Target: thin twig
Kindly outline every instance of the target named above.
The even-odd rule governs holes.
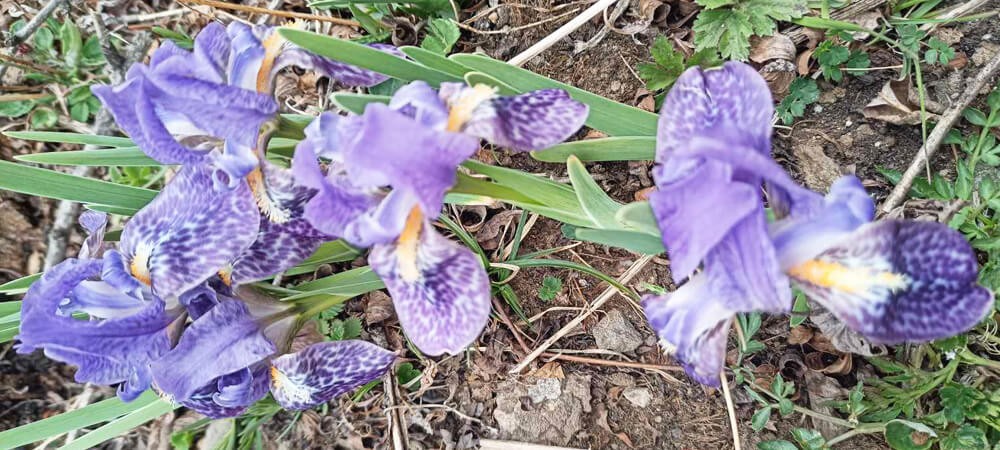
[[[596,358],[569,355],[557,353],[543,352],[541,356],[550,360],[560,360],[595,365],[614,367],[619,367],[670,372],[684,372],[683,368],[679,366],[662,365],[632,362],[626,361],[615,361]]]
[[[266,8],[237,4],[214,0],[178,0],[180,4],[190,3],[203,5],[221,9],[226,9],[258,14],[262,14],[279,17],[295,19],[312,20],[354,27],[361,27],[360,23],[356,21],[347,19],[295,12],[275,10],[270,10]]]
[[[576,17],[521,53],[510,59],[508,63],[516,66],[520,66],[552,46],[565,37],[602,12],[608,7],[619,0],[600,0]]]
[[[509,372],[511,373],[518,373],[524,370],[524,368],[560,339],[579,325],[594,312],[599,309],[619,291],[613,286],[609,286],[593,303],[584,313],[575,318],[567,324],[545,341]],[[619,283],[623,285],[627,283],[652,260],[653,255],[646,255],[639,259],[627,270],[618,279]]]
[[[36,71],[45,73],[51,75],[58,75],[59,73],[56,69],[49,67],[37,64],[31,61],[0,53],[0,61],[4,61],[13,65]]]
[[[739,434],[738,423],[733,401],[731,393],[728,385],[728,381],[725,376],[724,372],[720,372],[720,378],[730,424],[733,440],[734,450],[742,450]]]
[[[35,32],[55,10],[68,1],[66,0],[50,0],[27,24],[15,33],[9,36],[4,45],[9,48],[17,46],[32,36]]]
[[[991,0],[970,0],[965,2],[960,3],[954,7],[934,18],[946,21],[964,16],[974,11],[990,1]],[[931,22],[920,26],[921,30],[928,32],[947,22]]]
[[[503,441],[488,439],[480,439],[480,446],[481,450],[583,450],[583,449],[564,447],[559,447],[544,445],[512,441]]]
[[[972,82],[968,84],[964,93],[952,107],[942,115],[941,119],[935,126],[925,142],[891,193],[882,205],[881,210],[883,214],[888,214],[901,203],[910,189],[915,179],[939,147],[965,108],[975,100],[983,86],[1000,70],[1000,57],[996,57],[987,63],[980,71]]]

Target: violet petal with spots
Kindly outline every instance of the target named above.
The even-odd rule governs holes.
[[[396,357],[393,353],[367,342],[355,340],[325,342],[314,344],[299,352],[281,356],[272,361],[271,378],[271,391],[275,399],[285,408],[295,410],[308,409],[322,404],[337,396],[381,377],[391,366]]]

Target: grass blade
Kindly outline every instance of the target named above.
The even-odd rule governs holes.
[[[614,136],[655,136],[657,126],[657,118],[655,114],[622,104],[586,91],[479,54],[455,54],[449,58],[474,70],[488,74],[521,92],[550,88],[564,89],[575,99],[589,105],[591,109],[586,125]]]
[[[25,131],[11,131],[2,133],[10,138],[43,142],[93,145],[101,147],[130,147],[135,145],[129,138],[97,135],[90,135],[68,132]]]
[[[79,151],[72,151],[50,152],[15,156],[15,160],[39,164],[86,166],[131,166],[140,167],[161,166],[162,164],[150,158],[137,147],[119,147],[114,148]]]
[[[365,94],[343,93],[335,93],[329,96],[334,104],[343,109],[355,114],[362,114],[369,103],[378,102],[388,104],[390,100],[389,96]]]
[[[22,165],[0,160],[0,188],[29,195],[86,203],[106,205],[121,208],[137,210],[144,206],[156,196],[157,191],[107,182],[89,178],[79,177],[59,172]]]
[[[0,285],[0,294],[14,295],[26,292],[32,283],[41,277],[41,273],[26,276]]]
[[[448,58],[439,54],[419,47],[411,46],[404,46],[399,49],[412,59],[429,68],[436,70],[458,77],[463,77],[467,72],[471,71],[471,69]]]
[[[520,92],[503,82],[485,73],[475,71],[466,73],[464,77],[466,84],[473,86],[480,84],[484,84],[488,86],[495,87],[500,95],[509,96],[516,95]]]
[[[309,297],[316,295],[332,295],[350,297],[361,295],[375,290],[384,288],[382,281],[368,266],[350,270],[332,275],[291,288],[302,293],[282,299],[286,301]]]
[[[642,254],[653,255],[664,253],[665,250],[659,237],[639,232],[620,230],[577,228],[574,232],[575,237],[579,240],[586,241],[608,246],[622,248]]]
[[[654,160],[655,148],[655,137],[649,137],[613,137],[597,139],[590,139],[556,145],[548,149],[540,151],[532,151],[531,156],[537,160],[546,162],[563,163],[571,155],[575,156],[584,162]]]
[[[157,398],[152,402],[148,404],[106,424],[70,443],[61,447],[60,450],[87,450],[156,418],[168,413],[178,407],[165,400]]]
[[[352,260],[362,253],[341,240],[323,243],[316,252],[297,266],[285,272],[285,276],[290,276],[313,272],[321,265]]]
[[[282,28],[278,31],[285,39],[318,55],[381,73],[391,77],[407,81],[418,80],[423,80],[434,86],[438,86],[442,82],[463,80],[459,77],[435,70],[406,59],[389,54],[358,43],[310,32],[289,28]]]
[[[0,432],[0,450],[7,450],[63,434],[78,429],[114,419],[158,402],[163,402],[151,391],[147,391],[134,401],[126,404],[117,398],[111,398],[87,406],[83,408],[61,414],[12,429]]]

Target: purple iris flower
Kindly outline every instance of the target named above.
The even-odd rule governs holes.
[[[432,222],[442,208],[447,190],[455,183],[458,165],[479,150],[479,138],[520,151],[543,149],[567,139],[581,127],[587,116],[587,106],[575,101],[562,90],[542,90],[512,97],[499,97],[491,87],[446,83],[437,92],[422,82],[414,82],[400,89],[387,104],[369,104],[363,115],[342,117],[326,112],[306,129],[306,138],[298,145],[292,166],[297,184],[317,191],[305,207],[304,216],[316,229],[342,238],[356,247],[372,247],[368,263],[386,284],[406,335],[424,354],[459,353],[476,338],[487,322],[490,308],[490,287],[487,273],[475,253],[437,233]],[[317,158],[329,160],[324,173]]]
[[[975,326],[993,306],[992,293],[976,284],[978,266],[972,249],[960,234],[939,223],[896,220],[873,222],[874,204],[855,177],[845,177],[834,184],[826,197],[798,186],[770,156],[772,101],[766,83],[748,65],[731,62],[716,70],[690,69],[682,75],[666,98],[661,112],[654,178],[659,190],[649,199],[672,261],[671,268],[676,280],[688,280],[674,292],[663,296],[648,295],[642,302],[653,329],[695,380],[717,387],[725,356],[726,339],[734,314],[753,311],[784,312],[791,308],[789,281],[834,314],[848,326],[877,344],[929,341],[954,335]],[[768,225],[760,189],[765,184],[778,222]]]
[[[371,86],[384,81],[386,76],[313,55],[283,40],[272,27],[250,26],[235,22],[226,27],[216,23],[209,24],[195,38],[193,51],[182,50],[170,41],[165,41],[151,56],[149,65],[135,64],[128,73],[125,82],[117,86],[94,86],[93,92],[111,112],[119,125],[148,156],[164,164],[196,164],[210,161],[216,166],[218,182],[231,188],[260,165],[263,149],[258,149],[258,139],[262,126],[277,118],[278,104],[272,97],[273,82],[279,70],[292,65],[310,69],[351,86]],[[394,47],[378,46],[380,50],[400,54]]]
[[[241,289],[238,296],[224,287],[218,290],[206,289],[199,292],[197,301],[211,307],[195,319],[185,331],[175,347],[151,363],[151,369],[154,385],[161,394],[212,418],[237,416],[269,392],[286,409],[309,409],[383,375],[395,360],[394,354],[375,345],[357,340],[312,343],[302,350],[291,352],[293,334],[297,320],[293,306]]]

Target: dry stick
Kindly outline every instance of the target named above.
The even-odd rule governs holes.
[[[732,434],[734,446],[734,450],[742,450],[739,434],[737,418],[732,397],[730,391],[724,372],[720,372],[721,385],[724,396]]]
[[[537,358],[550,347],[580,324],[590,315],[600,308],[609,300],[614,297],[617,290],[614,286],[609,286],[594,302],[584,313],[575,318],[545,341],[516,366],[508,372],[511,373],[517,373],[522,371],[529,364]],[[618,281],[623,285],[627,283],[653,259],[654,255],[645,255],[634,263],[631,267],[622,274]]]
[[[949,20],[961,17],[966,15],[977,9],[990,1],[991,0],[971,0],[957,5],[934,19],[938,19]],[[924,31],[930,31],[944,23],[942,22],[936,23],[932,22],[921,25],[920,29]]]
[[[275,10],[270,10],[266,8],[256,7],[213,0],[177,0],[182,4],[188,3],[199,4],[221,9],[226,9],[251,13],[269,15],[278,17],[319,21],[354,27],[361,27],[360,23],[353,20],[303,13]]]
[[[480,439],[480,446],[481,450],[583,450],[583,449],[564,447],[560,447],[512,441],[504,441],[489,439]]]
[[[884,0],[859,0],[861,1],[853,2],[842,8],[840,8],[830,14],[830,18],[836,20],[845,20],[860,14],[878,9],[882,5],[887,2]],[[809,39],[808,29],[798,26],[794,26],[783,32],[785,34],[792,39],[795,44],[801,44],[805,42]]]
[[[565,37],[602,12],[618,0],[599,0],[594,4],[585,10],[579,15],[562,26],[549,35],[519,54],[510,59],[507,63],[517,66],[521,66],[526,62],[544,51]]]
[[[684,372],[683,368],[679,366],[660,365],[625,361],[615,361],[602,359],[569,355],[559,353],[543,352],[540,356],[554,360],[560,360],[579,363],[615,367],[620,367],[650,370],[656,370],[668,372]]]
[[[889,196],[881,206],[882,213],[887,214],[899,205],[909,191],[915,179],[939,147],[952,127],[961,115],[962,111],[975,100],[983,86],[995,75],[1000,67],[1000,57],[996,57],[987,63],[981,70],[957,102],[946,112],[935,126],[925,142]]]
[[[28,39],[45,21],[58,7],[67,2],[67,0],[50,0],[26,25],[8,38],[4,43],[6,47],[15,47]]]

